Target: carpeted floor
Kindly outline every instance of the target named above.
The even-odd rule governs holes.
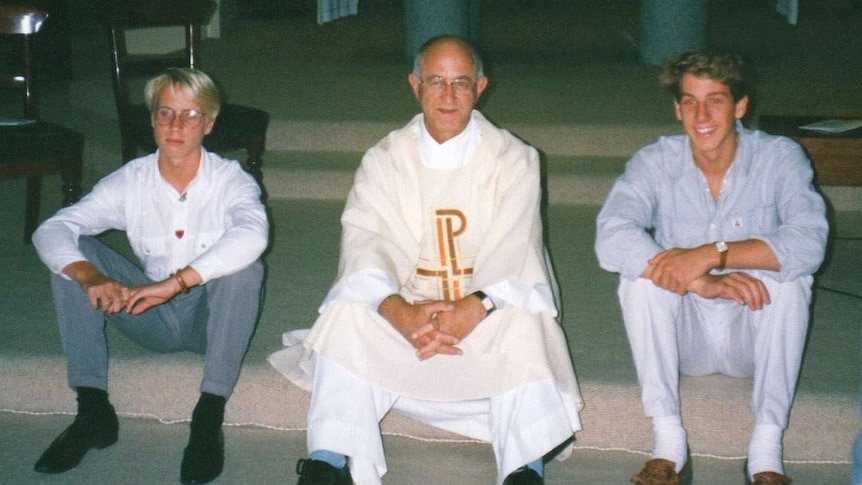
[[[4,442],[14,442],[14,447],[4,447],[0,456],[0,483],[16,484],[69,485],[113,484],[158,485],[179,482],[179,469],[182,451],[187,439],[188,427],[184,424],[167,425],[140,419],[120,419],[120,442],[110,448],[91,452],[77,469],[58,476],[41,475],[31,471],[35,459],[53,437],[71,419],[66,416],[21,416],[0,412],[0,421]],[[419,485],[456,483],[464,485],[489,485],[495,463],[489,446],[482,444],[419,441],[399,436],[386,436],[385,443],[389,472],[383,479],[384,485]],[[261,484],[296,483],[295,461],[305,454],[305,434],[297,431],[279,431],[243,426],[226,428],[226,459],[224,472],[213,484]],[[587,485],[628,483],[628,475],[642,466],[646,456],[621,450],[578,449],[567,461],[550,463],[546,467],[546,485]],[[693,467],[695,484],[726,485],[742,485],[743,460],[696,456]],[[804,464],[786,463],[786,471],[798,485],[836,485],[849,483],[849,466],[832,464]]]
[[[564,325],[587,404],[583,417],[585,429],[578,437],[579,445],[609,449],[649,450],[650,442],[648,423],[641,416],[637,386],[615,297],[616,276],[599,270],[592,253],[593,223],[597,208],[592,206],[551,206],[548,212],[550,248],[563,293]],[[337,255],[339,202],[277,200],[270,202],[275,238],[266,259],[268,270],[264,306],[260,322],[248,354],[241,381],[229,409],[227,421],[285,429],[303,429],[308,395],[287,383],[265,363],[265,357],[280,346],[281,332],[310,325],[317,307],[333,277]],[[786,444],[787,459],[807,461],[845,461],[856,427],[857,379],[860,332],[856,319],[862,307],[858,298],[818,289],[807,355]],[[6,370],[0,377],[0,385],[17,391],[0,395],[0,409],[39,412],[70,412],[75,408],[71,393],[64,387],[63,356],[52,319],[47,273],[30,247],[20,243],[16,233],[3,234],[3,265],[11,276],[3,286],[10,310],[2,313],[0,361]],[[191,354],[154,355],[136,346],[110,328],[112,395],[122,415],[154,418],[168,422],[186,420],[195,401],[202,360]],[[743,456],[749,427],[747,411],[750,380],[711,376],[684,380],[684,416],[690,430],[692,452],[729,457]],[[838,239],[818,284],[843,292],[853,292],[859,281],[851,263],[861,257],[858,241]],[[385,421],[385,431],[425,438],[456,438],[393,415]],[[859,238],[859,213],[838,214],[837,235]],[[123,248],[121,234],[110,234],[107,241]],[[141,389],[160,389],[156,392],[140,393]],[[15,227],[14,216],[5,227]]]
[[[358,154],[389,128],[400,125],[417,109],[406,87],[398,35],[398,8],[383,0],[368,1],[361,15],[319,28],[306,18],[243,19],[220,39],[207,40],[209,69],[230,89],[233,100],[266,108],[274,114],[264,172],[277,197],[270,201],[274,239],[266,257],[268,271],[264,307],[239,386],[228,410],[228,467],[220,483],[293,482],[293,462],[303,455],[306,394],[290,385],[265,363],[265,356],[279,348],[282,331],[308,326],[335,273],[338,248],[338,217]],[[594,219],[605,190],[632,149],[675,127],[667,97],[654,86],[655,69],[637,65],[633,38],[636,14],[627,2],[588,0],[554,13],[541,2],[503,1],[487,11],[485,30],[496,87],[482,105],[492,118],[536,144],[547,155],[549,199],[547,233],[563,296],[564,326],[587,404],[573,459],[549,465],[548,483],[621,483],[639,466],[650,446],[648,422],[642,417],[636,380],[615,296],[616,276],[599,269],[592,251]],[[124,420],[120,444],[89,457],[79,470],[56,478],[31,473],[33,460],[63,426],[74,407],[73,395],[65,386],[64,362],[53,316],[47,273],[32,249],[21,242],[24,181],[0,180],[0,264],[4,277],[0,282],[0,483],[162,483],[175,481],[188,418],[196,397],[202,360],[191,354],[156,355],[139,348],[111,329],[111,396]],[[849,445],[859,428],[860,276],[862,217],[859,188],[823,187],[832,207],[833,236],[827,262],[818,275],[808,347],[786,442],[787,469],[799,484],[837,484],[849,481]],[[859,38],[862,14],[834,0],[807,6],[796,29],[784,24],[765,3],[724,0],[712,4],[714,42],[748,51],[763,67],[764,83],[757,113],[841,115],[861,112]],[[711,376],[684,380],[684,417],[690,432],[697,483],[739,483],[748,430],[749,380]],[[70,83],[55,83],[44,107],[47,118],[77,127],[87,134],[86,186],[116,166],[119,149],[101,33],[77,24],[72,48],[79,61]],[[456,469],[461,483],[485,483],[493,460],[486,445],[469,443],[394,415],[383,422],[392,469],[386,484],[448,483]],[[59,196],[51,178],[46,178],[42,217],[56,210]],[[517,14],[502,7],[516,3],[533,6]],[[123,249],[122,235],[109,234],[105,239]],[[270,48],[268,57],[254,55],[262,42]],[[89,1],[74,6],[86,14]],[[549,0],[548,6],[569,5]]]

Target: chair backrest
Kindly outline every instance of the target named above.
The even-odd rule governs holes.
[[[217,7],[215,0],[100,0],[99,9],[103,22],[109,27],[112,56],[113,84],[118,113],[121,121],[127,118],[128,110],[133,103],[131,88],[131,81],[138,79],[146,79],[159,74],[169,67],[196,67],[198,47],[200,43],[202,26],[209,21]],[[159,55],[130,54],[127,47],[126,37],[127,31],[155,27],[182,27],[185,32],[185,46],[182,52]]]
[[[34,87],[33,70],[33,47],[32,36],[38,32],[49,15],[45,10],[36,6],[21,4],[5,4],[0,4],[0,35],[9,42],[15,44],[14,52],[10,52],[11,56],[16,58],[3,63],[0,67],[0,88],[11,88],[17,90],[23,101],[23,112],[25,118],[38,119],[39,113],[38,98]]]

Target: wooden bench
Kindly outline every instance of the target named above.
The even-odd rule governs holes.
[[[862,186],[862,127],[840,133],[830,133],[798,128],[803,125],[834,118],[805,116],[760,116],[758,125],[759,129],[772,134],[791,137],[803,146],[813,163],[816,175],[816,180],[819,185],[848,186]]]

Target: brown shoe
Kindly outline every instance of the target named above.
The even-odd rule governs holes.
[[[793,481],[788,476],[770,471],[753,474],[753,485],[789,485]]]
[[[664,459],[657,458],[647,461],[643,469],[636,475],[630,476],[630,481],[636,485],[680,485],[680,478],[676,471],[674,462]]]

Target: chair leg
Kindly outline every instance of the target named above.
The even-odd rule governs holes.
[[[27,177],[27,188],[25,212],[25,222],[24,241],[26,245],[32,243],[32,235],[38,226],[41,207],[41,200],[42,178],[41,173]],[[61,191],[63,195],[62,204],[64,208],[78,201],[81,195],[82,161],[77,160],[60,170],[62,182]]]
[[[248,158],[245,164],[245,168],[256,180],[261,190],[262,195],[261,199],[265,201],[267,197],[266,191],[263,182],[263,177],[262,168],[263,162],[262,157],[265,147],[265,137],[254,137],[251,141],[247,150]]]
[[[41,173],[27,177],[27,190],[25,211],[24,240],[25,244],[30,244],[32,239],[32,235],[37,227],[41,204]]]

